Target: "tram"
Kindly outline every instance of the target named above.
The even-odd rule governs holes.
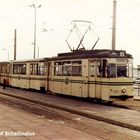
[[[50,69],[51,69],[51,73],[49,76],[49,90],[56,93],[63,94],[80,97],[90,98],[94,98],[102,100],[112,101],[118,99],[125,99],[133,97],[133,90],[132,67],[132,56],[124,51],[120,50],[114,50],[116,51],[108,50],[83,50],[85,51],[81,51],[69,53],[59,54],[58,57],[52,59]]]
[[[84,44],[84,40],[86,33],[91,32],[91,22],[85,21],[83,22],[89,25],[84,29],[82,33],[76,25],[76,22],[80,21],[74,21],[74,26],[66,41],[68,45],[72,52],[63,53],[59,53],[58,56],[54,57],[47,58],[17,61],[0,62],[0,83],[11,86],[20,88],[27,89],[39,90],[43,92],[47,92],[79,97],[84,98],[93,98],[98,100],[111,101],[126,99],[134,97],[133,96],[133,59],[131,54],[129,54],[124,50],[94,49],[99,39],[98,37],[96,41],[91,50],[85,49]],[[73,30],[76,30],[77,35],[80,40],[76,50],[72,50],[68,41],[71,36]]]
[[[58,54],[57,57],[38,59],[24,61],[20,61],[0,62],[0,81],[2,85],[5,78],[6,80],[6,84],[11,86],[16,87],[27,89],[31,89],[44,91],[48,91],[54,93],[85,98],[92,98],[109,101],[115,101],[113,100],[132,98],[133,96],[133,87],[132,68],[133,64],[132,61],[133,59],[131,55],[122,50],[80,50],[78,51]]]

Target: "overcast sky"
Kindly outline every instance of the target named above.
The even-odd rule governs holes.
[[[73,20],[84,20],[91,21],[94,25],[94,30],[98,35],[101,38],[95,48],[98,49],[111,49],[111,35],[113,1],[114,0],[35,0],[0,0],[0,60],[8,60],[8,50],[9,52],[9,58],[13,60],[13,49],[14,29],[17,28],[17,59],[32,59],[33,57],[34,21],[34,8],[29,7],[30,4],[36,4],[37,6],[41,4],[41,8],[37,8],[37,47],[39,47],[39,53],[40,57],[45,57],[56,56],[58,53],[63,52],[70,51],[65,41],[72,27],[71,22]],[[125,50],[133,55],[134,59],[134,66],[140,64],[140,26],[140,0],[117,0],[117,26],[116,49],[121,49]],[[43,32],[44,27],[48,32]],[[7,50],[3,50],[4,47]],[[36,52],[36,58],[37,56],[37,50]]]

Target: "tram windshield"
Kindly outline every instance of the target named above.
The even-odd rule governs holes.
[[[108,72],[108,76],[109,78],[122,77],[132,77],[132,65],[130,64],[109,64]]]
[[[126,74],[128,74],[127,70],[127,66],[122,65],[118,65],[117,68],[117,77],[127,77],[130,76]]]

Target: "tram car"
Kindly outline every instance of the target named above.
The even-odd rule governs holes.
[[[44,59],[36,59],[34,60],[18,61],[12,61],[11,66],[11,71],[10,75],[11,79],[11,86],[26,89],[38,90],[45,91],[46,83],[46,77],[47,79],[46,70],[46,63]]]
[[[52,58],[51,65],[51,72],[52,72],[49,76],[49,81],[50,83],[49,90],[56,93],[63,94],[80,97],[89,98],[95,98],[100,100],[113,101],[117,99],[125,99],[133,97],[133,90],[132,67],[132,56],[124,51],[120,50],[114,50],[116,51],[110,50],[84,50],[82,51],[78,51],[69,53],[59,54],[57,58]]]
[[[122,50],[77,50],[77,51],[66,53],[62,53],[55,57],[38,59],[22,61],[18,61],[2,62],[0,64],[0,81],[2,85],[5,78],[8,85],[21,88],[28,89],[40,90],[47,93],[48,92],[67,95],[69,96],[73,96],[85,98],[92,98],[100,100],[111,101],[132,98],[133,96],[133,79],[132,77],[133,65],[132,61],[133,59],[131,55]]]

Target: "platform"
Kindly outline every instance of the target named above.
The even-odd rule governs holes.
[[[9,94],[13,96],[15,96],[19,98],[24,98],[28,100],[31,100],[37,103],[42,103],[50,106],[56,108],[54,107],[62,108],[66,111],[69,111],[73,113],[81,114],[88,117],[98,120],[107,122],[113,124],[132,129],[139,131],[140,131],[140,112],[138,111],[126,109],[119,108],[108,106],[103,106],[96,104],[91,104],[83,101],[83,102],[71,99],[68,99],[60,97],[50,95],[42,94],[25,90],[16,89],[12,88],[6,88],[4,91],[1,86],[0,88],[0,92],[4,94]]]
[[[0,140],[93,140],[93,137],[95,140],[99,140],[96,136],[94,137],[83,132],[77,130],[73,128],[69,127],[65,125],[60,122],[53,121],[46,118],[45,117],[36,115],[17,108],[14,108],[4,104],[0,103]]]

